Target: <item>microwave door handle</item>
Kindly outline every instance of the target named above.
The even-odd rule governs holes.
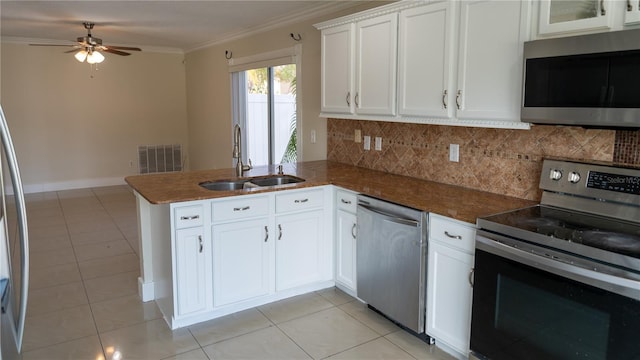
[[[614,86],[610,86],[608,89],[607,104],[608,106],[612,106],[614,98]]]
[[[601,86],[599,100],[599,106],[603,107],[604,106],[606,105],[607,101],[608,87],[606,86]]]

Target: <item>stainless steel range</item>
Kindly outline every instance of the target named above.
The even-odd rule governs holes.
[[[478,219],[474,273],[474,290],[470,349],[472,358],[501,360],[505,359],[640,359],[640,212],[640,169],[624,168],[585,163],[544,160],[540,183],[543,194],[540,205]]]

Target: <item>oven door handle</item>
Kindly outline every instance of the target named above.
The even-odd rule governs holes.
[[[528,252],[478,235],[476,238],[476,249],[487,252],[551,273],[611,292],[634,299],[640,300],[640,281],[597,271],[580,266],[576,264],[569,264],[553,258]]]

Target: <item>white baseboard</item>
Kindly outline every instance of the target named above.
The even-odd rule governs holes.
[[[47,183],[33,184],[23,184],[23,189],[25,194],[67,190],[87,188],[107,186],[123,185],[126,184],[124,180],[124,175],[120,177],[84,179]],[[10,185],[5,186],[5,193],[9,195],[13,194],[13,190]]]

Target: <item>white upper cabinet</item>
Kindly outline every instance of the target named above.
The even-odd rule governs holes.
[[[457,85],[455,93],[455,102],[457,119],[476,121],[481,120],[513,122],[520,122],[523,52],[523,44],[528,36],[530,1],[511,1],[485,0],[483,1],[462,1],[460,10]]]
[[[453,107],[451,102],[450,83],[452,75],[451,51],[453,32],[453,15],[448,2],[441,2],[432,5],[401,11],[399,15],[398,58],[398,115],[415,116],[423,116],[441,118],[451,118],[453,114]]]
[[[628,0],[625,5],[624,20],[624,25],[637,25],[640,21],[640,1],[636,1]]]
[[[358,22],[356,33],[357,57],[356,68],[357,74],[356,78],[357,84],[354,102],[357,114],[374,115],[394,115],[396,110],[396,71],[397,49],[397,14],[393,13]]]
[[[321,68],[322,74],[332,74],[329,76],[322,76],[321,112],[352,114],[354,110],[354,105],[351,98],[355,95],[354,82],[354,58],[355,24],[346,24],[344,25],[330,28],[322,32],[321,39],[322,56],[321,61]]]
[[[529,39],[531,0],[511,1],[496,0],[474,1],[450,1],[401,1],[316,25],[322,32],[322,116],[355,119],[424,123],[451,125],[527,129],[529,125],[520,121],[523,42]],[[351,91],[347,82],[350,78],[343,65],[350,52],[344,49],[337,53],[339,46],[328,46],[329,39],[337,33],[350,31],[348,26],[355,24],[355,90]],[[333,99],[340,106],[332,106],[328,99]],[[342,35],[341,44],[350,36]],[[337,70],[327,65],[335,62]]]
[[[539,26],[538,33],[542,35],[593,30],[604,30],[609,29],[613,26],[614,1],[604,0],[574,0],[570,1],[562,0],[540,0]]]

